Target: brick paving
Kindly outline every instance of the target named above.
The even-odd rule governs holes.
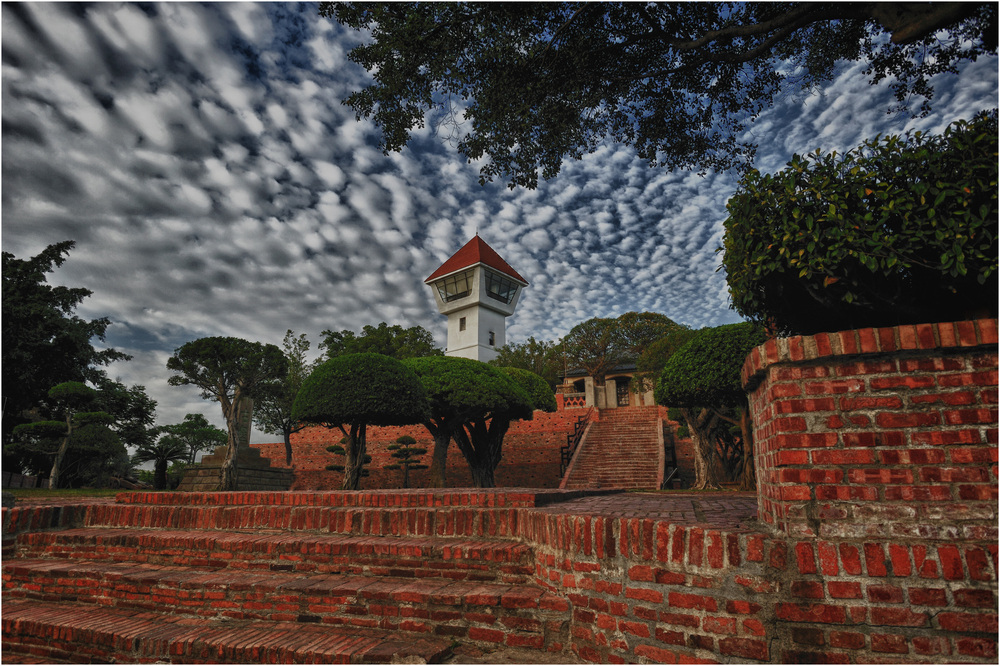
[[[731,531],[750,528],[757,516],[757,500],[755,492],[655,492],[649,493],[635,492],[581,497],[535,509],[542,513],[584,515],[620,518],[644,518],[666,521],[673,524]]]

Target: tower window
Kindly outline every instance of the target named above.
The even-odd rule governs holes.
[[[474,268],[448,277],[436,283],[441,298],[446,302],[453,301],[466,296],[471,292],[474,273]]]
[[[511,302],[517,291],[518,285],[511,280],[497,273],[487,270],[486,272],[486,287],[487,295],[492,298],[503,302],[507,304]]]
[[[491,346],[495,346],[495,334],[493,331],[489,331],[489,343],[487,343]]]
[[[466,329],[466,317],[461,317],[459,320],[459,330],[461,331],[465,331]]]

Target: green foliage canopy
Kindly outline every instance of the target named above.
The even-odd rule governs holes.
[[[515,367],[530,371],[543,377],[553,389],[558,383],[559,378],[564,370],[563,348],[561,343],[549,341],[538,341],[532,335],[527,341],[520,343],[509,343],[497,349],[497,357],[488,363],[493,367]]]
[[[654,342],[672,333],[686,328],[660,313],[642,312],[628,312],[616,318],[593,318],[575,326],[563,339],[562,343],[570,369],[581,369],[599,381],[603,381],[605,375],[620,365],[636,362],[646,348]]]
[[[554,412],[557,408],[554,392],[547,382],[536,373],[521,368],[503,367],[499,369],[509,376],[528,396],[532,409],[548,412]]]
[[[725,170],[750,164],[757,146],[746,139],[754,119],[790,88],[813,88],[832,77],[837,61],[867,61],[870,82],[888,79],[902,108],[915,95],[931,99],[931,77],[997,50],[996,3],[618,3],[448,3],[320,3],[320,13],[362,33],[368,40],[351,51],[350,58],[371,72],[372,84],[351,94],[344,102],[382,129],[382,149],[398,152],[427,120],[443,127],[469,161],[482,161],[481,182],[505,177],[510,187],[536,188],[538,177],[554,178],[566,157],[579,158],[608,139],[632,145],[651,166]]]
[[[293,404],[292,415],[294,420],[335,427],[341,424],[363,423],[382,426],[420,423],[426,416],[426,394],[419,379],[400,361],[381,354],[359,353],[334,357],[318,366],[305,380]]]
[[[107,453],[112,459],[125,450],[117,436],[106,427],[114,422],[114,417],[106,412],[93,410],[99,407],[99,393],[81,382],[64,382],[49,389],[44,409],[47,416],[63,419],[61,421],[43,420],[18,425],[13,430],[13,442],[5,447],[5,457],[19,468],[37,474],[48,474],[48,487],[55,489],[81,479],[80,467],[88,466],[95,475],[100,473],[102,464],[114,460],[102,461],[94,457],[101,453]],[[67,466],[76,470],[76,475],[66,475]],[[88,442],[94,446],[87,450]]]
[[[106,317],[87,321],[75,315],[73,310],[93,292],[83,287],[48,286],[46,276],[64,263],[75,242],[67,240],[47,247],[39,254],[26,260],[18,259],[11,253],[2,252],[2,347],[3,435],[6,442],[14,426],[31,420],[27,412],[45,401],[50,388],[64,382],[97,381],[104,373],[95,367],[130,357],[114,349],[97,350],[91,340],[103,341],[110,322]]]
[[[731,407],[745,404],[746,397],[741,384],[741,370],[747,355],[766,340],[766,335],[758,325],[744,322],[699,330],[693,338],[671,356],[666,363],[655,390],[655,397],[658,403],[674,407]]]
[[[480,487],[492,487],[494,470],[500,461],[503,438],[511,420],[531,418],[533,411],[532,398],[507,374],[482,362],[464,358],[443,356],[409,359],[403,362],[415,372],[426,390],[429,412],[424,424],[435,439],[435,446],[430,476],[433,484],[442,482],[449,441],[453,438],[470,466],[474,482]],[[551,392],[547,384],[539,377],[539,381]]]
[[[149,462],[154,462],[154,489],[162,490],[167,488],[167,467],[173,463],[184,462],[188,461],[189,451],[187,442],[176,436],[169,434],[165,434],[156,441],[140,446],[132,457],[133,463],[138,464]]]
[[[217,447],[227,445],[227,433],[213,425],[200,413],[191,413],[186,415],[181,423],[162,426],[159,430],[185,446],[186,453],[184,462],[191,464],[195,463],[197,454],[202,451],[211,450]]]
[[[291,414],[293,403],[305,379],[316,365],[305,360],[311,344],[304,333],[297,336],[289,328],[284,336],[282,347],[288,367],[287,372],[283,378],[268,385],[255,402],[253,419],[257,426],[264,432],[281,435],[285,444],[286,464],[291,464],[292,456],[291,435],[305,426],[293,420]]]
[[[177,373],[169,377],[168,383],[175,386],[193,385],[201,389],[202,398],[218,400],[227,426],[227,453],[220,472],[220,487],[224,490],[236,490],[238,470],[236,459],[239,436],[238,427],[244,416],[242,412],[251,400],[266,394],[288,371],[286,358],[278,346],[248,341],[233,337],[206,337],[187,343],[178,349],[167,362],[167,368]]]
[[[877,137],[843,155],[815,153],[802,157],[795,154],[785,169],[773,175],[748,172],[728,204],[724,263],[734,308],[745,317],[765,324],[781,334],[806,334],[840,329],[952,320],[997,313],[997,263],[998,176],[997,111],[968,122],[958,121],[939,136],[916,132],[902,136]]]
[[[346,329],[338,332],[327,329],[321,332],[323,339],[318,346],[325,351],[325,358],[329,359],[340,355],[358,353],[378,353],[398,359],[427,356],[440,356],[444,353],[434,345],[433,336],[420,325],[407,328],[382,322],[377,327],[365,324],[360,335]]]
[[[334,357],[319,365],[305,380],[293,404],[291,417],[296,421],[316,424],[331,428],[339,428],[346,438],[346,457],[343,489],[348,490],[359,490],[366,454],[366,430],[368,425],[405,425],[423,422],[427,417],[427,399],[424,387],[412,370],[398,360],[385,355],[372,353],[357,353]]]

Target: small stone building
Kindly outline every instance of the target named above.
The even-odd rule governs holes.
[[[559,409],[588,408],[609,409],[633,406],[656,406],[651,385],[641,392],[634,391],[633,380],[637,373],[636,364],[622,364],[608,372],[603,383],[598,383],[594,377],[588,375],[582,370],[570,371],[563,378],[562,384],[556,387],[556,396]]]

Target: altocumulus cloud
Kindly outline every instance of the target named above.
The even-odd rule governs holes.
[[[25,258],[60,240],[73,239],[78,245],[53,281],[94,290],[79,314],[112,319],[108,342],[136,357],[110,369],[126,383],[142,383],[159,403],[159,423],[177,423],[187,412],[201,412],[221,426],[219,410],[188,388],[168,387],[165,361],[177,346],[203,335],[229,335],[278,344],[289,327],[318,341],[319,332],[386,322],[427,327],[443,345],[446,329],[422,280],[477,231],[532,283],[508,328],[508,340],[555,339],[586,318],[652,309],[693,327],[733,322],[723,275],[717,271],[726,201],[736,187],[733,175],[650,170],[629,147],[611,144],[566,165],[559,177],[532,191],[508,191],[502,184],[478,185],[478,164],[466,164],[446,135],[429,123],[402,153],[385,156],[378,149],[377,128],[360,121],[339,101],[369,79],[346,55],[360,38],[323,19],[310,4],[10,4],[3,4],[3,249]],[[933,115],[917,120],[885,114],[891,95],[866,84],[858,66],[847,66],[822,92],[786,98],[763,116],[753,130],[761,170],[779,169],[793,152],[848,148],[876,133],[914,128],[938,131],[950,121],[996,105],[996,62],[986,60],[967,66],[960,77],[941,77]],[[255,432],[255,442],[275,437]]]

